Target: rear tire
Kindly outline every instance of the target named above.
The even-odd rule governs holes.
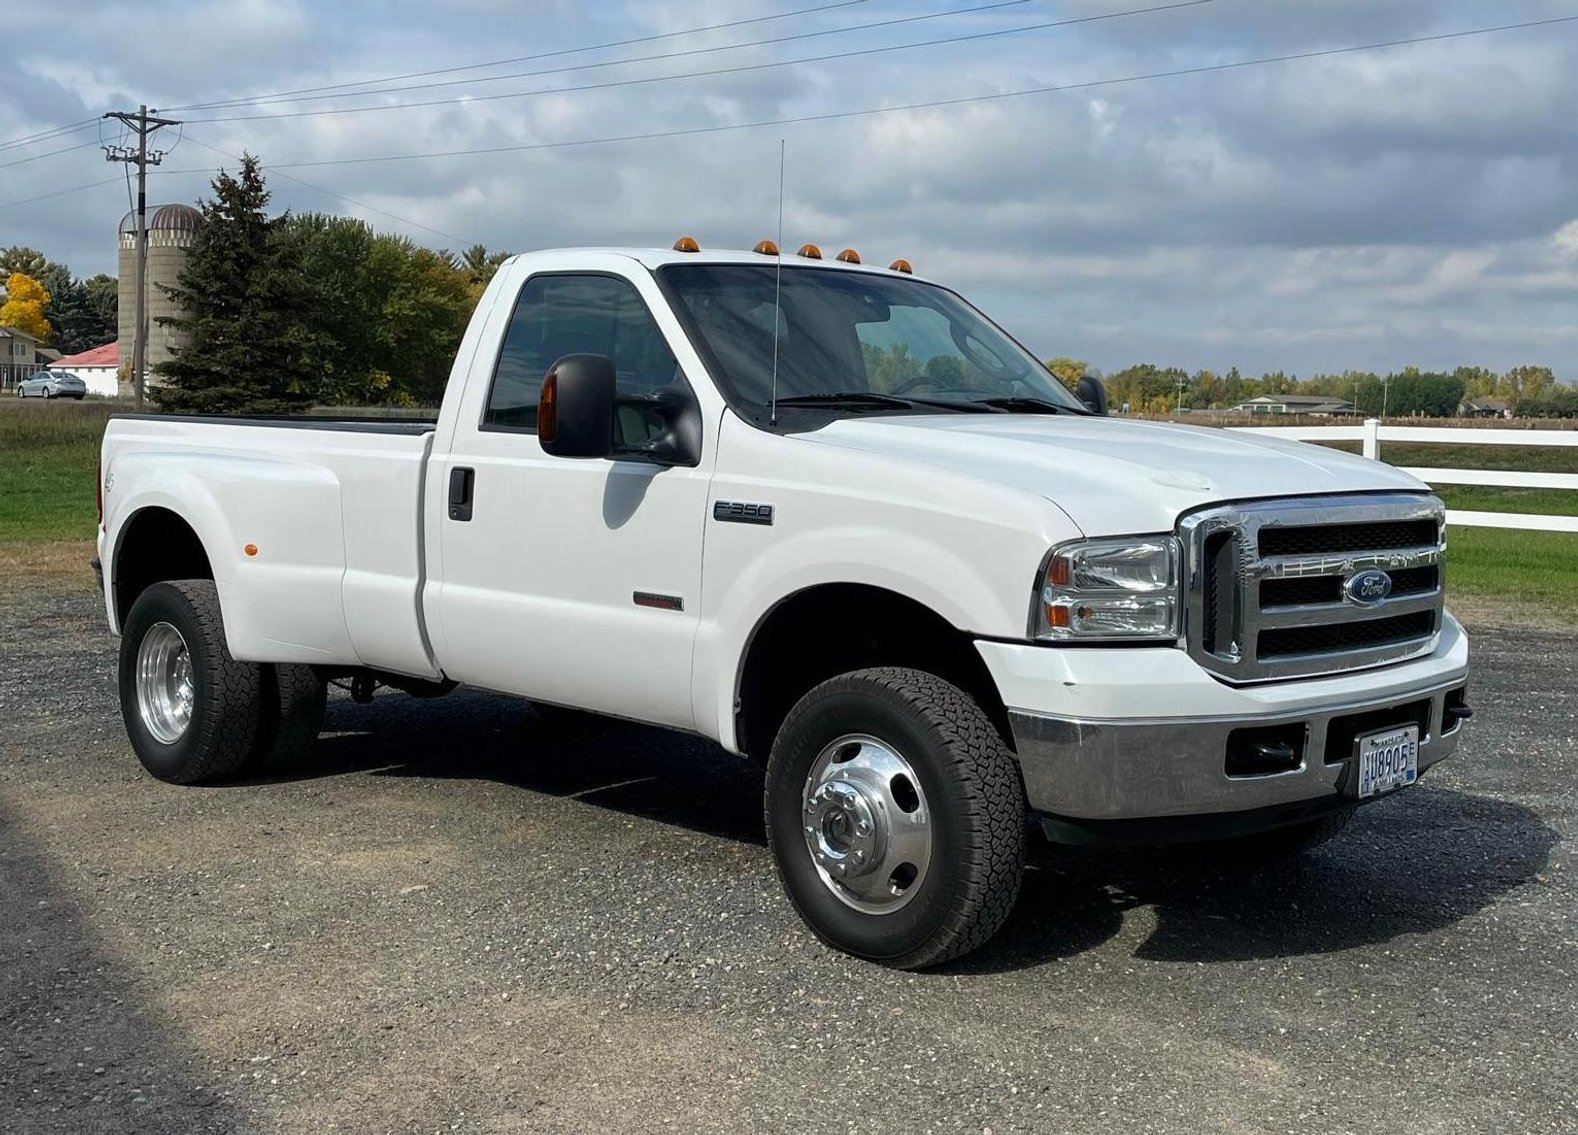
[[[309,754],[321,731],[326,710],[327,683],[312,666],[298,664],[273,664],[260,667],[262,714],[252,754],[242,767],[246,771],[260,772],[291,767],[302,763]]]
[[[814,688],[790,711],[775,740],[767,768],[765,803],[767,834],[788,896],[807,925],[823,942],[853,955],[901,969],[918,969],[959,957],[988,941],[1009,914],[1018,893],[1025,855],[1025,802],[1018,767],[986,714],[967,694],[939,677],[912,669],[878,668],[841,675]]]
[[[225,642],[222,614],[215,584],[207,579],[155,583],[137,597],[124,623],[119,659],[119,690],[123,719],[134,750],[145,768],[158,779],[177,784],[198,784],[234,775],[253,757],[263,714],[261,666],[232,659]]]

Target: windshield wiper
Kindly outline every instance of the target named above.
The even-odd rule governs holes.
[[[959,401],[895,396],[871,391],[850,391],[846,392],[822,392],[778,398],[778,407],[802,408],[827,407],[845,409],[911,409],[919,407],[943,409],[954,412],[993,412],[993,408],[978,401]]]
[[[1030,396],[1004,396],[973,400],[975,403],[1008,411],[1059,414],[1073,411],[1069,408],[1048,400]]]

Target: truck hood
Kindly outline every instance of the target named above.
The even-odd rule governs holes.
[[[1366,491],[1429,491],[1419,480],[1390,466],[1336,450],[1298,442],[1220,429],[1087,416],[951,414],[846,418],[801,436],[814,442],[936,466],[985,481],[1039,494],[1060,507],[1088,537],[1170,531],[1180,514],[1206,504],[1240,499]]]

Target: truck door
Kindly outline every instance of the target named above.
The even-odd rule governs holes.
[[[613,360],[620,394],[644,394],[684,378],[663,332],[632,281],[614,274],[553,272],[530,275],[516,296],[491,379],[471,382],[486,387],[485,398],[468,398],[449,453],[429,485],[455,494],[440,516],[442,579],[427,592],[436,601],[445,673],[456,680],[558,704],[599,710],[682,728],[694,727],[690,673],[700,602],[702,539],[712,455],[697,468],[658,465],[638,458],[568,459],[546,455],[536,439],[536,407],[543,377],[553,362],[571,352],[597,353]],[[643,441],[649,424],[640,410],[620,408],[618,428],[626,445]]]

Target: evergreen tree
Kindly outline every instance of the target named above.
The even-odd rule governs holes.
[[[118,290],[115,278],[101,274],[86,280],[72,279],[63,292],[54,293],[49,313],[56,330],[55,346],[65,354],[73,354],[113,342],[118,334],[117,321]]]
[[[187,344],[157,370],[164,381],[150,391],[162,410],[180,413],[282,413],[303,410],[317,399],[317,376],[311,353],[310,296],[303,287],[298,243],[284,238],[285,217],[269,218],[265,211],[270,198],[257,158],[247,153],[236,178],[222,171],[212,182],[214,199],[200,203],[204,219],[175,287],[164,289],[184,314],[159,320],[182,331]]]

